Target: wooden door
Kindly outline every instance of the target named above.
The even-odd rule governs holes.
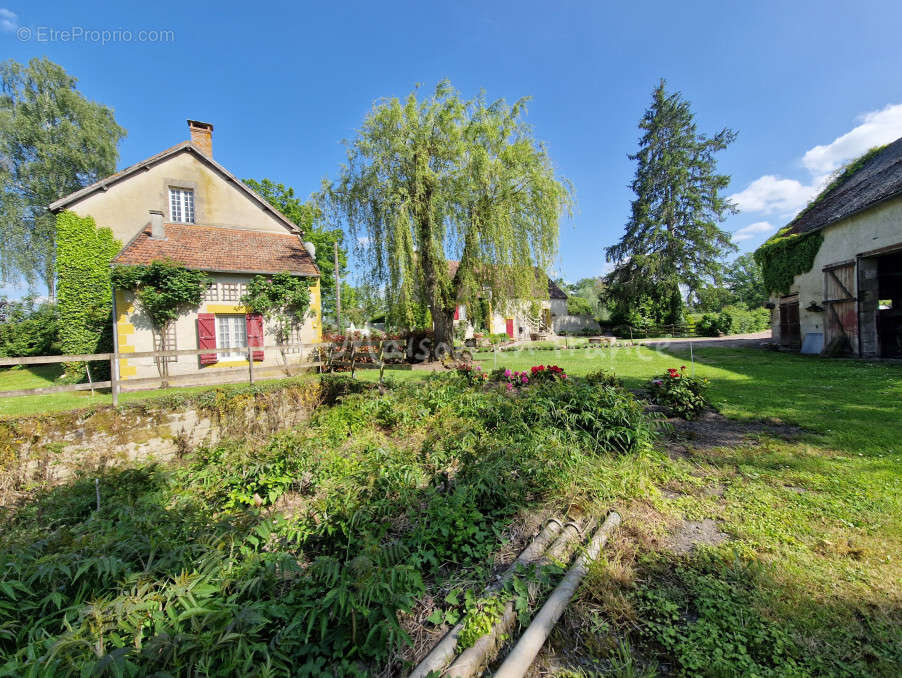
[[[514,337],[514,318],[506,318],[506,332],[511,339],[515,338]]]
[[[824,344],[826,353],[857,353],[858,335],[858,310],[855,290],[856,264],[853,262],[824,269],[825,283],[825,316],[824,323],[825,331]]]
[[[799,305],[798,298],[780,303],[780,345],[788,347],[801,347],[801,333],[800,328]]]

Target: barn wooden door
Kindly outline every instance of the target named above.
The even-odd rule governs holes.
[[[799,347],[801,344],[801,338],[799,308],[799,302],[797,296],[795,298],[781,302],[780,307],[780,345],[788,347]]]
[[[858,312],[855,291],[856,264],[852,262],[824,269],[825,281],[825,338],[825,352],[832,353],[857,352],[858,336]]]

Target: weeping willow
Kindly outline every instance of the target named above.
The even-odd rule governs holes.
[[[547,294],[544,276],[536,273],[549,267],[557,251],[560,218],[572,210],[571,184],[557,177],[544,145],[535,141],[531,130],[523,121],[526,99],[509,106],[504,100],[488,103],[484,94],[465,102],[447,81],[439,83],[431,97],[418,99],[416,90],[403,101],[396,99],[379,100],[366,117],[355,139],[347,144],[347,161],[338,180],[326,186],[321,197],[332,215],[347,226],[372,283],[385,287],[396,318],[411,315],[419,304],[431,312],[437,344],[451,344],[454,307],[489,297],[497,310],[512,301]]]

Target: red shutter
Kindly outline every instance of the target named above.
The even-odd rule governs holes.
[[[246,316],[247,326],[247,334],[248,346],[253,347],[260,347],[264,346],[263,318],[261,314],[257,313],[253,313]],[[260,350],[252,352],[252,359],[255,361],[264,361],[264,351]]]
[[[454,320],[456,321],[460,319],[459,317],[460,313],[460,306],[456,306],[455,308],[454,315]]]
[[[210,313],[199,313],[197,319],[198,348],[205,348],[216,349],[215,315]],[[216,363],[218,359],[216,353],[210,353],[208,354],[200,354],[200,365],[206,365]]]

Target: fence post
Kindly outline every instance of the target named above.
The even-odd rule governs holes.
[[[253,356],[253,348],[249,345],[247,348],[247,355],[249,370],[249,383],[252,385],[254,382]]]
[[[110,363],[110,373],[111,385],[112,405],[117,408],[118,405],[119,387],[118,369],[119,365],[119,354],[115,352],[111,354]]]
[[[351,362],[351,378],[353,379],[355,376],[355,362],[356,344],[352,341]]]
[[[384,345],[385,341],[384,340],[380,342],[380,351],[379,358],[380,364],[379,379],[379,383],[381,387],[383,384],[383,378],[385,365],[384,360]]]

